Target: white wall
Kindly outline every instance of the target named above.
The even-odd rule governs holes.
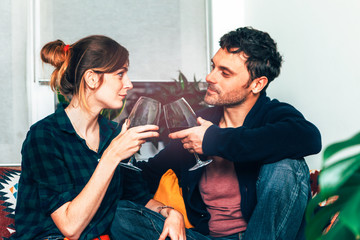
[[[348,0],[344,1],[336,0],[303,0],[299,1],[287,0],[268,1],[264,0],[212,0],[213,22],[214,27],[213,40],[216,47],[220,36],[230,30],[243,26],[252,26],[260,30],[266,31],[277,41],[279,50],[282,54],[285,61],[283,65],[281,75],[269,86],[268,95],[279,100],[291,103],[319,128],[322,134],[323,149],[329,144],[352,136],[360,130],[360,112],[359,108],[360,98],[360,78],[358,74],[360,51],[360,0]],[[321,167],[322,153],[305,158],[312,169]]]

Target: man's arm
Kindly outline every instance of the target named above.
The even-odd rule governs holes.
[[[321,149],[321,138],[319,130],[311,123],[304,118],[301,113],[291,107],[288,111],[279,111],[275,110],[267,116],[263,125],[258,127],[250,128],[244,126],[236,128],[221,128],[206,121],[199,120],[202,125],[174,133],[168,136],[174,139],[181,138],[185,149],[210,156],[216,155],[235,162],[260,162],[265,163],[274,162],[286,158],[298,159],[309,155],[318,153]]]

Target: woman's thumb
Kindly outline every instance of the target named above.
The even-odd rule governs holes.
[[[128,128],[130,124],[130,120],[128,119],[126,119],[122,126],[121,133],[124,133]]]

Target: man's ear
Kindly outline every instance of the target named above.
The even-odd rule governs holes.
[[[87,86],[91,89],[95,89],[98,85],[99,79],[99,75],[94,72],[93,70],[89,69],[90,70],[86,70],[84,74],[84,79],[86,83]]]
[[[250,86],[251,86],[251,89],[254,94],[258,94],[259,93],[265,88],[268,83],[268,81],[267,77],[263,76],[258,78],[257,78],[253,80]]]

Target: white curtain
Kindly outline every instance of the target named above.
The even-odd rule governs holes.
[[[172,81],[177,75],[179,69],[191,80],[195,74],[197,79],[205,79],[209,64],[206,5],[206,0],[109,0],[103,1],[89,0],[0,0],[0,42],[1,46],[0,65],[0,97],[1,116],[0,127],[0,165],[20,164],[21,160],[20,149],[30,125],[54,111],[54,95],[46,84],[53,69],[47,65],[42,64],[39,55],[41,47],[47,42],[60,39],[66,43],[70,44],[85,36],[96,34],[106,35],[114,39],[127,48],[130,53],[130,68],[129,75],[132,80],[145,81]]]
[[[16,164],[20,163],[20,152],[21,146],[26,134],[29,124],[28,97],[27,92],[26,69],[27,19],[26,0],[1,0],[0,7],[0,44],[1,48],[0,61],[0,94],[1,98],[0,105],[1,112],[0,129],[0,165]]]

